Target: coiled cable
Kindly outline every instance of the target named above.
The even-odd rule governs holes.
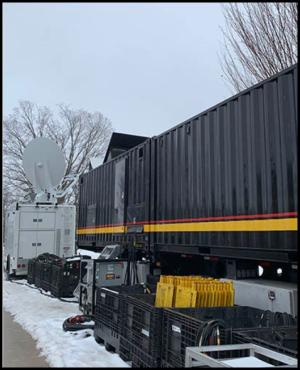
[[[225,330],[225,322],[222,320],[218,319],[216,320],[212,320],[204,322],[200,327],[197,334],[196,338],[196,342],[197,342],[199,346],[215,344],[220,345],[221,343],[221,330]]]

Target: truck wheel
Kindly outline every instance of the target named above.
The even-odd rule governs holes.
[[[10,276],[10,255],[7,256],[6,269],[6,280],[9,280]]]

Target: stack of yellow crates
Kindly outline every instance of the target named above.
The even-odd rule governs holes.
[[[156,299],[155,304],[156,307],[191,307],[195,308],[206,307],[228,307],[234,305],[234,293],[233,282],[225,282],[218,279],[196,276],[174,276],[162,275],[157,285]]]

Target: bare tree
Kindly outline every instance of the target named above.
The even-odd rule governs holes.
[[[254,2],[252,3],[227,3],[223,8],[226,22],[226,26],[222,29],[224,37],[224,48],[222,52],[221,59],[222,68],[226,79],[231,85],[234,91],[238,92],[260,81],[269,77],[298,62],[297,48],[298,44],[297,26],[298,14],[298,4],[289,2]]]
[[[107,145],[108,139],[112,131],[112,126],[110,121],[99,112],[91,113],[84,110],[73,110],[65,105],[59,105],[56,116],[48,107],[40,107],[28,101],[22,101],[3,122],[3,152],[4,156],[3,167],[4,171],[3,188],[4,196],[3,201],[4,211],[12,202],[27,194],[33,194],[33,189],[32,184],[27,179],[22,166],[23,151],[29,142],[36,137],[45,137],[50,139],[57,143],[65,155],[66,161],[66,165],[65,176],[74,173],[82,173],[86,171],[89,165],[90,158],[97,156],[104,156]],[[76,188],[72,198],[73,202],[77,203],[78,192]],[[62,183],[62,188],[66,187],[66,183]]]

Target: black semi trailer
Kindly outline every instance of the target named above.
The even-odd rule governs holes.
[[[297,139],[298,123],[297,64],[276,75],[234,96],[158,136],[140,140],[139,144],[106,161],[103,165],[81,176],[80,183],[79,214],[77,236],[79,247],[95,249],[111,244],[134,245],[152,256],[153,260],[166,273],[205,272],[213,275],[224,276],[240,274],[248,277],[256,275],[258,265],[264,267],[266,278],[276,278],[276,271],[280,266],[282,279],[295,280],[297,264]]]

